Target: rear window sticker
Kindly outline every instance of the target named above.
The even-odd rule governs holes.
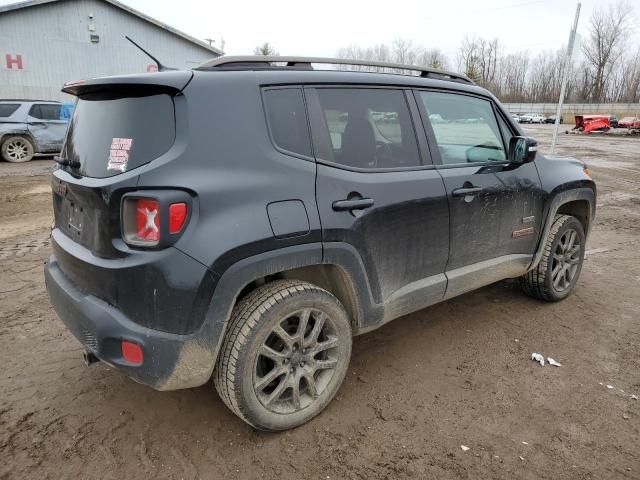
[[[129,157],[129,153],[132,146],[132,138],[120,138],[114,137],[110,147],[110,151],[108,159],[107,170],[116,170],[123,172],[126,170]]]

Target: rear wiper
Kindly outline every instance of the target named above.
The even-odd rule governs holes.
[[[54,161],[64,167],[64,166],[68,166],[72,168],[78,168],[82,165],[79,161],[63,158],[59,156],[54,156]]]

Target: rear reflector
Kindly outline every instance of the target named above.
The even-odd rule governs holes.
[[[155,200],[141,198],[137,200],[136,211],[136,224],[137,240],[143,242],[156,243],[159,241],[160,231],[159,202]]]
[[[187,207],[186,203],[174,203],[170,205],[169,210],[169,228],[171,235],[180,232],[185,222],[187,214]]]
[[[122,354],[123,358],[129,362],[137,364],[141,364],[143,361],[143,354],[141,346],[135,343],[126,340],[122,340],[121,346]]]

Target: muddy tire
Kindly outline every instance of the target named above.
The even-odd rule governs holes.
[[[16,163],[26,162],[31,160],[35,152],[34,145],[27,137],[19,136],[11,136],[4,139],[0,148],[0,154],[5,161]]]
[[[224,403],[243,420],[257,429],[271,431],[283,430],[299,426],[319,414],[333,398],[342,383],[348,367],[351,352],[352,332],[348,316],[342,305],[331,293],[307,282],[291,280],[279,280],[256,289],[239,302],[233,310],[214,373],[214,384]]]
[[[544,252],[541,259],[536,267],[520,278],[521,287],[527,295],[546,301],[552,302],[562,300],[571,294],[580,275],[585,251],[585,234],[582,225],[578,219],[572,216],[564,215],[556,215],[544,245]]]

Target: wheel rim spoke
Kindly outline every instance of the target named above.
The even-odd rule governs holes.
[[[280,398],[280,397],[289,386],[290,380],[290,374],[288,373],[281,378],[280,382],[276,387],[269,395],[266,402],[268,406],[269,405],[273,404],[274,401]]]
[[[298,328],[296,336],[300,344],[300,345],[304,345],[304,340],[305,334],[309,319],[311,315],[311,311],[312,310],[308,309],[303,311],[300,315]]]
[[[295,341],[294,340],[282,327],[281,325],[278,325],[273,329],[273,333],[277,335],[289,348],[293,347]]]
[[[338,345],[338,341],[337,337],[333,337],[326,340],[327,341],[317,343],[317,344],[314,349],[314,354],[315,354],[334,348]]]
[[[285,374],[285,369],[278,367],[274,367],[268,374],[260,378],[255,385],[257,391],[261,392],[279,376]]]
[[[310,372],[305,371],[303,375],[303,377],[305,380],[307,387],[307,393],[314,399],[316,399],[319,395],[317,390],[317,386],[315,380],[313,376]]]
[[[329,359],[325,360],[318,360],[315,362],[315,366],[316,370],[321,370],[334,369],[337,364],[337,360],[333,359]]]
[[[315,318],[315,323],[313,328],[308,337],[304,342],[304,347],[308,347],[313,346],[317,343],[320,333],[324,327],[326,316],[322,311]]]
[[[292,375],[292,397],[294,408],[299,411],[301,405],[300,392],[300,388],[301,376],[297,375]]]
[[[262,345],[258,353],[263,356],[268,358],[272,360],[277,364],[281,364],[287,357],[286,352],[279,352],[266,345]]]

